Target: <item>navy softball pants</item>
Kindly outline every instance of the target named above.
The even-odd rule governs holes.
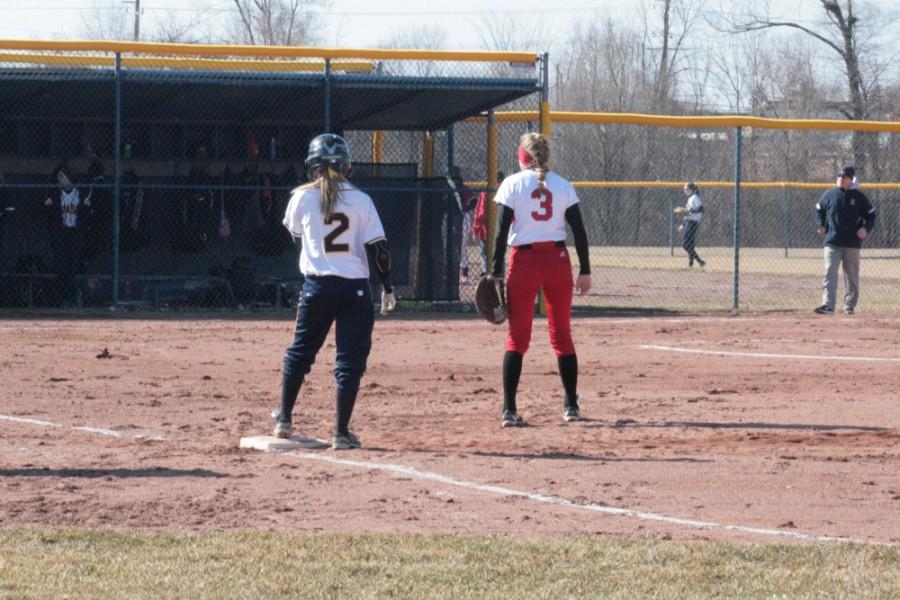
[[[336,359],[334,373],[338,388],[347,390],[358,389],[361,378],[365,370],[371,347],[374,313],[371,291],[367,279],[350,279],[334,276],[307,276],[304,282],[299,303],[293,344],[287,348],[284,360],[284,374],[293,377],[303,377],[308,373],[331,328],[335,322]]]

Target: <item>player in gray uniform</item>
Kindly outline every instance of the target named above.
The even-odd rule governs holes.
[[[336,323],[336,358],[334,372],[337,385],[336,404],[336,425],[332,443],[334,449],[361,448],[360,440],[348,428],[371,346],[374,312],[369,282],[368,258],[371,257],[383,286],[381,313],[393,312],[396,305],[390,282],[391,260],[382,224],[371,198],[347,181],[351,165],[349,147],[342,137],[327,132],[314,138],[310,144],[306,164],[311,182],[294,190],[286,210],[283,224],[301,245],[300,270],[305,277],[298,308],[294,341],[285,353],[280,411],[276,416],[274,435],[288,439],[292,432],[292,411],[302,384],[330,330],[332,323]]]
[[[701,268],[705,267],[706,262],[702,260],[695,250],[697,234],[703,210],[703,203],[700,197],[698,187],[694,182],[689,182],[683,187],[683,192],[688,198],[685,206],[677,208],[676,213],[683,215],[683,222],[678,229],[682,234],[682,246],[687,253],[689,258],[689,267],[693,267],[695,260]]]

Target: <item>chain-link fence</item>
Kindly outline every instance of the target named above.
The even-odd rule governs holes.
[[[296,247],[281,222],[292,189],[307,179],[303,163],[310,138],[330,130],[347,136],[355,159],[351,180],[374,198],[395,256],[393,278],[400,298],[418,300],[458,301],[463,201],[454,175],[453,122],[534,94],[539,87],[534,54],[397,51],[339,52],[325,49],[210,47],[141,44],[35,42],[3,45],[12,49],[0,55],[0,246],[0,306],[88,306],[125,305],[233,307],[253,305],[290,306],[300,285]]]
[[[490,248],[473,234],[472,217],[479,199],[489,200],[495,175],[517,171],[515,148],[520,134],[540,129],[540,91],[547,91],[533,54],[374,52],[355,57],[337,56],[324,49],[254,49],[243,55],[236,47],[169,47],[117,52],[101,43],[91,52],[73,47],[41,52],[17,47],[0,55],[0,219],[0,306],[110,305],[290,306],[300,283],[295,246],[280,223],[291,190],[305,179],[303,163],[309,139],[324,130],[338,131],[348,139],[354,156],[353,182],[373,196],[391,244],[398,295],[404,300],[469,305]],[[861,309],[897,310],[899,207],[900,156],[895,123],[795,122],[755,119],[552,113],[553,168],[577,185],[591,247],[595,291],[575,301],[579,308],[676,310],[805,309],[819,304],[823,267],[822,246],[815,234],[813,206],[844,163],[856,164],[862,187],[879,210],[875,231],[863,248]],[[696,244],[706,268],[689,267],[673,209],[685,202],[682,184],[698,180],[705,207]]]
[[[824,270],[823,245],[816,233],[815,206],[824,191],[833,185],[842,164],[858,164],[859,186],[877,208],[876,228],[863,245],[860,309],[891,312],[900,309],[895,291],[900,283],[900,184],[900,160],[896,151],[897,123],[854,125],[886,129],[879,133],[824,128],[855,126],[844,122],[795,122],[766,120],[761,127],[708,124],[709,119],[674,118],[631,115],[562,115],[552,124],[553,169],[575,183],[591,247],[594,287],[588,298],[575,298],[576,308],[674,310],[805,310],[820,305]],[[687,202],[682,190],[685,182],[698,181],[704,206],[696,247],[706,266],[690,266],[674,208]],[[537,128],[537,114],[498,114],[498,167],[507,173],[517,168],[515,150],[519,135]],[[467,123],[457,127],[472,140],[483,139],[483,123]],[[474,241],[469,244],[469,265],[480,265],[480,249]],[[739,195],[735,191],[737,157],[741,158]],[[464,297],[472,299],[473,287],[463,288]],[[473,179],[484,179],[485,172],[476,168]],[[483,155],[477,152],[473,165],[483,164]],[[635,123],[616,123],[614,119],[633,119]]]

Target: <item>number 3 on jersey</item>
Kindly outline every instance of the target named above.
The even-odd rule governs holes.
[[[336,243],[335,240],[342,234],[349,229],[350,222],[348,217],[342,213],[333,213],[330,218],[325,218],[325,224],[330,225],[335,222],[338,222],[338,226],[327,235],[324,240],[324,249],[326,253],[331,252],[348,252],[350,247],[348,243]]]
[[[538,205],[539,211],[532,211],[531,214],[532,218],[537,221],[546,221],[552,218],[553,214],[553,208],[552,204],[553,200],[553,196],[550,190],[545,188],[537,188],[532,192],[531,197],[534,199],[540,199]]]

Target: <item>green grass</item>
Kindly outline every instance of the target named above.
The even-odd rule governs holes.
[[[738,598],[884,598],[900,596],[900,548],[854,545],[747,545],[714,543],[618,540],[597,537],[555,540],[526,541],[487,537],[411,535],[314,535],[259,533],[223,533],[189,534],[62,530],[0,530],[0,597],[7,598],[440,598]]]
[[[789,249],[787,257],[783,248],[742,248],[740,254],[740,269],[743,274],[785,275],[823,277],[823,249],[817,248]],[[591,263],[598,266],[637,269],[669,270],[684,271],[686,263],[686,254],[680,247],[676,247],[673,254],[665,247],[604,247],[592,246],[591,251]],[[863,249],[861,259],[863,276],[897,281],[900,277],[900,249]],[[707,271],[732,273],[734,265],[733,249],[724,247],[698,247],[698,251],[708,263]]]
[[[692,272],[688,271],[686,256],[680,246],[671,253],[668,248],[630,247],[595,247],[591,248],[591,262],[600,281],[604,277],[615,277],[612,286],[596,287],[599,293],[612,292],[611,297],[603,298],[604,303],[620,301],[615,293],[621,293],[621,306],[638,306],[704,312],[730,308],[733,302],[732,280],[734,269],[734,257],[731,249],[722,247],[699,248],[700,255],[708,262],[704,272],[695,267]],[[754,311],[785,310],[808,310],[820,303],[822,278],[824,273],[822,248],[789,249],[787,257],[782,248],[742,248],[740,255],[740,309]],[[862,255],[860,309],[868,313],[900,311],[900,297],[895,293],[900,281],[900,249],[864,249]],[[843,283],[838,283],[838,298],[843,298]]]
[[[592,296],[574,299],[575,306],[620,311],[631,309],[697,312],[719,312],[731,310],[734,301],[733,285],[734,261],[733,250],[728,247],[697,247],[707,264],[705,269],[688,269],[686,253],[678,246],[671,250],[663,247],[591,246],[590,253],[594,286]],[[808,311],[821,302],[821,285],[825,269],[822,247],[788,249],[787,257],[783,248],[766,248],[746,247],[740,251],[739,309],[743,311]],[[875,249],[863,248],[861,262],[859,310],[865,314],[900,312],[900,296],[896,293],[900,282],[900,249]],[[478,265],[477,249],[470,250],[470,265]],[[463,300],[473,301],[473,290],[463,290]],[[842,275],[839,275],[838,301],[843,297]],[[572,262],[578,262],[572,252]]]

